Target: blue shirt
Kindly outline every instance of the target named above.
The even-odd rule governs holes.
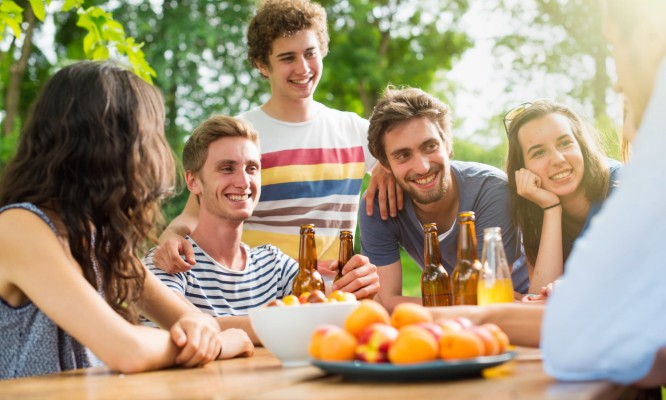
[[[666,62],[662,62],[654,90],[637,136],[632,144],[633,158],[622,170],[622,183],[606,201],[603,208],[592,221],[587,232],[579,239],[567,262],[563,281],[554,292],[545,311],[541,341],[546,372],[561,380],[610,380],[624,385],[641,379],[649,372],[659,349],[666,347],[666,290],[663,277],[666,266],[666,160],[664,153],[666,144]]]
[[[505,173],[495,167],[473,162],[451,161],[451,173],[457,184],[459,199],[459,211],[475,211],[478,258],[481,259],[483,238],[483,230],[488,227],[500,227],[506,255],[509,263],[513,263],[512,277],[514,290],[524,294],[529,286],[528,275],[521,252],[520,238],[511,220],[509,209],[509,190]],[[391,264],[400,259],[399,248],[403,248],[423,268],[424,230],[417,216],[411,199],[405,192],[404,197],[404,209],[400,211],[396,217],[385,221],[380,218],[378,198],[374,200],[374,216],[368,217],[365,211],[366,202],[362,198],[359,214],[362,253],[369,257],[370,261],[379,267]],[[457,260],[458,224],[456,220],[448,233],[439,235],[439,240],[443,266],[450,275]]]

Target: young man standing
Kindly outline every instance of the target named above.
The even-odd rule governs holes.
[[[631,113],[629,122],[639,129],[632,141],[632,159],[622,172],[622,183],[608,199],[584,236],[579,239],[567,263],[562,282],[553,293],[546,308],[542,333],[542,347],[546,371],[561,380],[609,380],[623,384],[633,383],[643,386],[666,385],[666,319],[663,315],[666,308],[666,291],[661,285],[666,259],[666,213],[663,208],[666,203],[666,158],[663,153],[666,146],[666,18],[666,2],[659,0],[630,1],[626,0],[605,0],[606,12],[605,35],[612,46],[618,76],[616,88],[624,94]]]
[[[457,259],[458,228],[457,217],[460,211],[474,211],[476,215],[476,228],[479,259],[481,255],[484,227],[501,227],[506,256],[510,264],[514,264],[512,274],[514,289],[521,294],[528,289],[528,278],[526,269],[521,261],[520,238],[512,223],[509,211],[509,196],[506,175],[498,169],[480,163],[452,161],[452,137],[448,107],[432,96],[418,89],[387,89],[375,108],[371,117],[368,137],[370,150],[384,168],[392,173],[404,194],[404,207],[394,219],[382,220],[378,215],[368,216],[363,212],[359,213],[362,250],[378,268],[380,283],[379,297],[384,306],[391,310],[397,303],[408,301],[420,303],[421,299],[402,296],[402,268],[398,247],[402,247],[423,267],[424,224],[435,222],[437,226],[444,267],[451,274]],[[367,205],[362,200],[361,210]],[[375,200],[375,210],[379,206]]]
[[[340,229],[355,230],[362,178],[377,163],[367,150],[367,121],[353,113],[330,109],[312,98],[323,71],[323,58],[327,55],[329,42],[325,10],[319,4],[304,0],[269,0],[260,3],[249,25],[247,35],[249,60],[270,83],[271,95],[266,104],[238,116],[252,123],[262,136],[262,194],[253,216],[246,221],[242,239],[251,246],[269,243],[279,247],[292,257],[297,258],[300,226],[309,222],[315,225],[319,260],[333,260],[337,258]],[[161,237],[162,246],[155,256],[155,262],[170,272],[187,270],[193,262],[191,248],[177,236],[187,234],[197,223],[196,203],[191,197],[182,215],[174,220]],[[376,179],[387,179],[380,168],[375,168],[372,175]],[[185,254],[187,263],[179,257],[178,252]]]
[[[240,328],[246,331],[256,344],[257,340],[247,316],[248,309],[261,306],[277,298],[282,298],[291,293],[292,282],[298,270],[296,261],[272,245],[251,247],[241,241],[244,223],[252,214],[261,193],[261,164],[258,134],[250,124],[240,119],[215,115],[200,125],[186,143],[183,153],[183,160],[188,188],[199,204],[198,224],[186,239],[193,248],[196,264],[191,270],[170,275],[154,267],[152,250],[143,261],[163,282],[201,310],[216,317],[222,328]],[[375,266],[368,263],[368,258],[357,254],[347,264],[347,268],[354,271],[341,279],[343,285],[355,291],[367,291],[370,296],[375,294],[378,279]]]

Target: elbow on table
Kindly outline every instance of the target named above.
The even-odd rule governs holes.
[[[154,358],[147,354],[144,348],[139,341],[130,339],[131,340],[123,342],[123,349],[120,351],[115,351],[110,353],[102,360],[109,369],[125,374],[131,374],[156,369],[160,367]]]

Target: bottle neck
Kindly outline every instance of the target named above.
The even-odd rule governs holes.
[[[315,238],[313,233],[305,233],[301,235],[300,239],[299,252],[299,268],[302,270],[315,271],[317,266],[317,254],[316,247]]]
[[[475,230],[475,226],[473,221],[467,221],[465,222],[461,222],[459,228],[459,233],[457,255],[458,260],[474,260],[478,258],[477,251],[477,242]]]
[[[354,253],[353,247],[353,243],[352,239],[347,237],[342,239],[340,243],[339,262],[343,265],[345,264],[353,257]]]
[[[431,231],[425,233],[424,252],[424,261],[425,265],[437,264],[441,264],[441,255],[440,250],[439,243],[436,231]]]

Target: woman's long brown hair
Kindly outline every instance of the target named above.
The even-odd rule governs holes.
[[[42,90],[22,131],[16,155],[6,167],[0,189],[0,205],[22,202],[31,202],[59,218],[72,255],[79,264],[87,281],[104,294],[108,303],[127,320],[136,322],[138,317],[135,304],[143,289],[145,271],[138,257],[156,222],[161,222],[160,200],[173,189],[175,172],[173,156],[164,136],[164,112],[162,98],[158,90],[122,67],[110,62],[80,62],[64,68],[54,75]]]

